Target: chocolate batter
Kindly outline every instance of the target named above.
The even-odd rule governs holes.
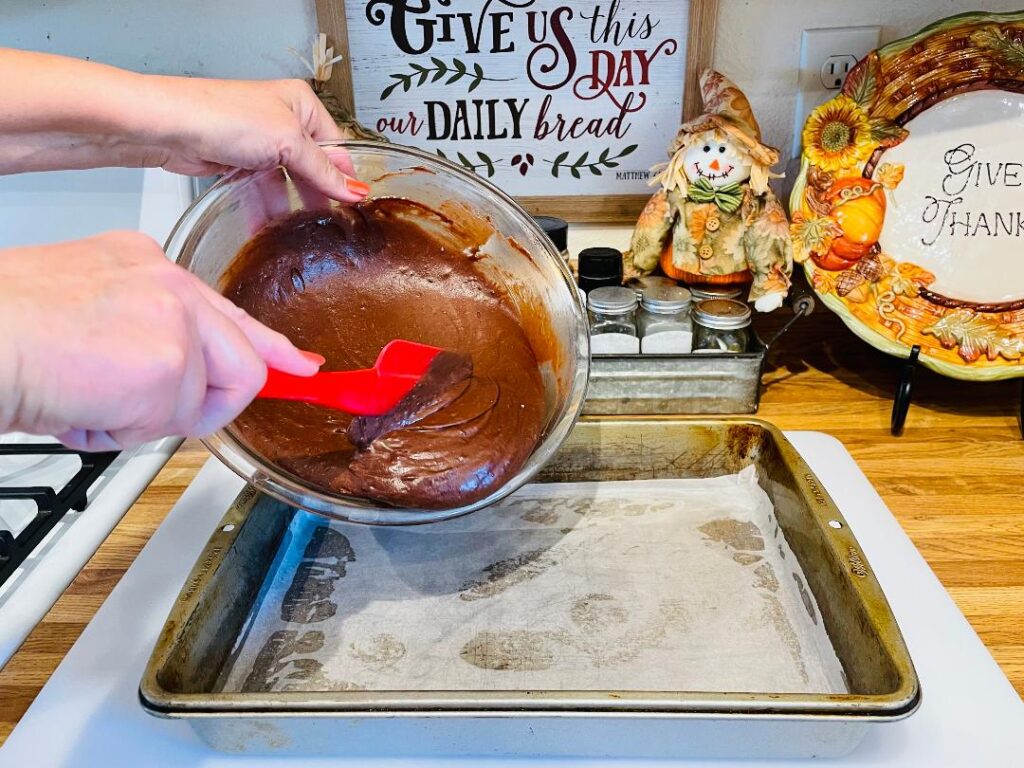
[[[255,453],[319,488],[405,507],[446,508],[464,505],[489,495],[519,471],[541,436],[545,396],[536,358],[513,301],[475,266],[479,236],[468,233],[441,214],[408,200],[382,199],[324,212],[301,212],[263,229],[242,248],[225,280],[224,293],[260,321],[288,336],[298,346],[326,356],[325,371],[370,367],[385,344],[398,337],[437,346],[456,353],[436,359],[428,375],[393,412],[382,417],[354,419],[343,412],[301,403],[257,399],[235,422],[234,428]]]

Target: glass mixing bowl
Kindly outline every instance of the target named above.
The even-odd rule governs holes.
[[[327,152],[348,152],[357,176],[370,184],[372,197],[401,197],[467,220],[484,224],[495,232],[481,249],[482,259],[476,264],[491,280],[505,287],[516,306],[532,308],[522,316],[536,318],[523,327],[538,357],[546,393],[546,413],[543,434],[523,467],[512,479],[485,498],[468,505],[444,510],[400,509],[362,498],[324,492],[268,461],[251,449],[231,425],[203,441],[212,453],[257,489],[293,506],[348,521],[375,524],[404,524],[428,522],[459,516],[490,505],[527,483],[557,450],[579,417],[586,391],[589,363],[589,340],[585,311],[563,258],[532,218],[504,192],[471,172],[429,154],[403,146],[363,142],[324,143]],[[234,172],[215,184],[187,210],[170,236],[165,249],[172,259],[218,290],[231,263],[242,245],[268,222],[296,211],[337,205],[293,179],[281,168],[256,173]]]

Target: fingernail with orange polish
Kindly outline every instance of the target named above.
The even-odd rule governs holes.
[[[318,366],[323,366],[326,362],[326,358],[321,355],[314,352],[300,350],[300,354],[305,358]]]
[[[370,188],[368,184],[360,180],[350,177],[346,177],[345,182],[346,187],[349,192],[365,197],[369,194]]]

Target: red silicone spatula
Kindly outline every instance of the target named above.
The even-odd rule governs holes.
[[[359,416],[376,416],[389,412],[409,393],[426,372],[434,358],[441,352],[440,348],[399,339],[388,343],[382,350],[372,368],[337,372],[321,372],[309,377],[297,376],[270,369],[265,386],[256,397],[299,401],[334,408]]]

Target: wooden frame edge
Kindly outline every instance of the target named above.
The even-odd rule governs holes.
[[[328,45],[333,47],[335,55],[343,56],[342,60],[333,66],[331,77],[327,85],[328,89],[336,98],[349,115],[355,115],[354,93],[344,0],[315,0],[315,6],[318,31],[327,35]]]
[[[702,71],[713,66],[716,33],[719,8],[719,0],[691,0],[687,40],[686,66],[683,99],[683,112],[682,119],[685,121],[699,116],[702,105],[699,88],[699,77]]]

